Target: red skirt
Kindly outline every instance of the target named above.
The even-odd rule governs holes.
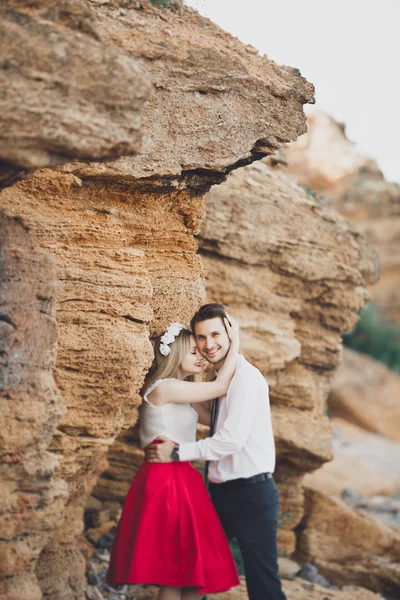
[[[199,472],[188,462],[175,462],[163,464],[145,463],[139,469],[127,495],[112,548],[107,579],[108,584],[149,584],[173,587],[195,587],[199,594],[223,592],[239,584],[236,566],[221,524]]]

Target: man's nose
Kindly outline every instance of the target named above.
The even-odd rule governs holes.
[[[213,347],[214,343],[212,338],[210,337],[211,338],[207,338],[206,343],[206,345],[207,349],[211,349]]]

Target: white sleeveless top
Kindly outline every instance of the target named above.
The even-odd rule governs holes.
[[[157,406],[153,404],[148,400],[148,396],[154,389],[158,385],[166,379],[161,379],[153,383],[146,392],[143,398],[143,402],[140,408],[140,424],[139,431],[141,448],[143,448],[153,441],[157,436],[162,435],[179,444],[191,443],[196,441],[196,426],[198,418],[198,414],[189,404],[171,403],[161,406]]]

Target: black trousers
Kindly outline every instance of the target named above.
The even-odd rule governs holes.
[[[282,588],[278,571],[277,554],[277,521],[279,505],[279,493],[273,478],[254,483],[243,483],[239,485],[209,484],[210,495],[229,541],[236,536],[243,560],[249,600],[287,600]]]

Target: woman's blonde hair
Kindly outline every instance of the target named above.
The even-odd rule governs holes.
[[[171,350],[169,356],[164,356],[160,351],[161,336],[157,337],[154,342],[154,359],[150,369],[145,379],[141,392],[142,398],[149,387],[156,381],[160,379],[177,378],[179,373],[179,368],[188,352],[190,351],[191,343],[190,339],[193,335],[190,329],[184,327],[169,346]],[[185,378],[186,381],[194,381],[194,374]]]

